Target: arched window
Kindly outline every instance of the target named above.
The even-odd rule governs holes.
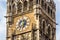
[[[36,4],[40,4],[40,0],[36,0]]]
[[[29,10],[32,10],[33,8],[33,0],[29,0]]]
[[[27,10],[27,1],[24,1],[24,11]]]
[[[20,2],[17,3],[18,12],[21,12],[22,10],[22,3]]]
[[[44,8],[46,11],[47,6],[46,2],[45,4],[45,8]]]
[[[50,7],[48,5],[48,15],[50,12]]]
[[[55,12],[52,13],[52,18],[55,19]]]
[[[41,5],[43,8],[44,4],[44,0],[41,0]]]
[[[50,37],[50,25],[48,28],[48,34]]]
[[[39,0],[36,0],[36,4],[40,3],[39,2]]]
[[[51,27],[52,26],[48,25],[48,35],[50,38],[51,34]]]
[[[52,16],[52,9],[51,11],[51,18]]]
[[[13,15],[16,11],[16,8],[15,3],[12,7]]]
[[[55,30],[57,29],[53,28],[52,31],[52,40],[54,40],[55,33],[56,31]]]
[[[11,12],[11,5],[9,5],[9,12]]]
[[[43,21],[43,32],[45,32],[45,21]]]

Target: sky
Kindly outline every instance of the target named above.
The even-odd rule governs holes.
[[[0,40],[6,40],[6,18],[3,16],[6,16],[6,8],[7,10],[6,5],[6,0],[0,0]],[[56,5],[56,23],[58,23],[58,25],[56,25],[56,40],[60,40],[60,0],[54,0]]]

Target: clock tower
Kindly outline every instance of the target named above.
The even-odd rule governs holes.
[[[56,40],[56,25],[55,12],[56,11],[55,4],[53,0],[7,0],[7,13],[5,17],[6,17],[6,22],[7,34],[6,32],[7,36],[6,34],[6,40]]]

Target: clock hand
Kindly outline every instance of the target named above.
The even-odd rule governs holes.
[[[21,26],[24,27],[24,21],[22,21]]]

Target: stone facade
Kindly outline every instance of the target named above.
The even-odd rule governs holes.
[[[7,0],[7,13],[5,17],[6,17],[6,24],[7,30],[7,34],[6,37],[7,35],[6,40],[56,40],[56,19],[55,14],[56,10],[54,1],[52,0]]]

